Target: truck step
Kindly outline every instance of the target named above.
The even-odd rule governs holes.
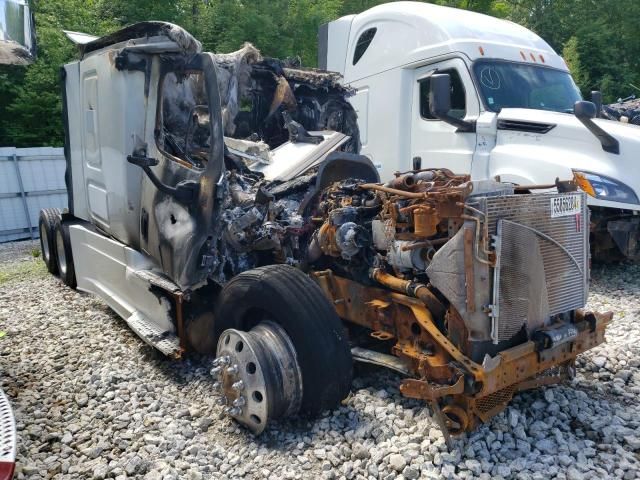
[[[166,355],[179,360],[183,352],[179,339],[174,333],[167,331],[163,331],[151,322],[139,312],[135,312],[125,320],[130,328],[144,341],[148,344],[154,347]]]

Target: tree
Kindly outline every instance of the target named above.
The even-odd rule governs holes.
[[[31,67],[0,67],[0,145],[32,146],[39,145],[61,145],[63,141],[59,79],[59,68],[76,57],[75,49],[62,33],[63,29],[102,35],[126,25],[145,20],[164,20],[181,25],[201,41],[206,51],[227,52],[240,48],[245,41],[252,42],[266,56],[280,57],[299,56],[305,66],[316,66],[318,26],[341,16],[361,12],[388,0],[66,0],[41,0],[34,4],[39,44],[39,58]],[[471,10],[510,19],[535,31],[557,51],[564,55],[577,83],[585,96],[593,89],[601,89],[607,102],[636,92],[634,85],[640,85],[640,37],[637,33],[636,19],[640,17],[640,1],[629,0],[432,0],[432,3]]]

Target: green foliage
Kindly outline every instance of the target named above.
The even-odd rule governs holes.
[[[62,33],[63,29],[102,35],[129,24],[146,20],[163,20],[182,25],[201,41],[207,50],[221,52],[234,51],[247,41],[255,44],[264,55],[278,57],[299,56],[305,66],[316,66],[317,32],[319,25],[341,16],[361,12],[386,0],[49,0],[39,0],[35,5],[39,52],[37,63],[28,67],[0,67],[0,145],[30,146],[45,145],[63,145],[59,75],[60,67],[75,58],[75,49]],[[637,89],[631,85],[640,85],[640,38],[636,24],[640,14],[640,1],[632,0],[431,0],[437,4],[467,9],[515,21],[533,30],[548,41],[557,51],[562,52],[584,96],[594,89],[602,89],[606,102],[629,95]]]
[[[569,39],[565,44],[562,53],[564,59],[571,72],[574,79],[578,85],[588,85],[591,83],[589,79],[589,72],[584,67],[581,61],[580,56],[578,39],[574,36]]]
[[[6,262],[0,265],[0,286],[9,283],[26,280],[30,280],[46,276],[48,272],[44,263],[41,259],[35,258],[17,262]]]

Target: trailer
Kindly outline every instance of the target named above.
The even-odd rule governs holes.
[[[445,168],[413,167],[382,182],[371,160],[357,153],[358,132],[346,97],[351,93],[337,84],[332,73],[292,68],[270,58],[247,61],[206,53],[188,32],[170,23],[146,22],[82,44],[80,60],[63,66],[63,81],[69,211],[41,211],[40,226],[44,262],[67,286],[98,295],[145,341],[170,357],[181,358],[193,351],[211,355],[212,388],[230,416],[258,435],[274,419],[300,414],[313,415],[335,407],[350,393],[353,361],[371,363],[400,373],[402,394],[428,402],[445,434],[463,434],[502,410],[518,391],[558,382],[573,375],[576,356],[604,341],[604,331],[613,314],[586,311],[589,270],[587,200],[573,180],[555,182],[555,193],[532,194],[494,180],[476,181]]]

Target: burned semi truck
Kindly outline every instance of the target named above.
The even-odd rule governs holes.
[[[145,341],[175,359],[191,351],[212,355],[212,386],[228,414],[257,435],[273,420],[302,413],[311,415],[337,406],[350,392],[353,361],[371,363],[400,373],[402,394],[429,402],[444,432],[458,435],[501,411],[518,391],[560,381],[573,375],[575,356],[603,342],[605,327],[612,314],[585,311],[589,272],[588,243],[589,219],[585,196],[572,181],[557,182],[557,193],[530,194],[534,186],[521,188],[491,180],[477,181],[443,168],[414,168],[381,182],[371,161],[357,154],[358,137],[353,114],[333,74],[304,69],[262,57],[249,46],[231,57],[205,53],[194,38],[176,25],[148,21],[81,45],[81,59],[63,67],[69,212],[42,211],[40,225],[44,260],[66,285],[99,295]]]

